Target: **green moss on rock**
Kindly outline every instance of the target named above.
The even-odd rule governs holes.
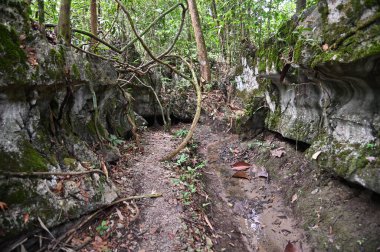
[[[2,193],[2,201],[7,202],[8,205],[19,204],[25,204],[31,196],[31,191],[29,187],[25,185],[22,181],[10,179],[6,181],[0,185],[0,189]]]
[[[76,160],[77,159],[71,158],[64,158],[63,161],[64,165],[69,168],[75,168]]]
[[[80,79],[81,75],[80,77],[80,72],[78,66],[75,64],[74,64],[71,66],[73,77],[74,75],[74,79]]]
[[[0,154],[0,161],[3,165],[0,168],[0,170],[6,171],[19,172],[43,171],[47,171],[47,166],[49,163],[28,141],[24,141],[20,146],[20,152],[18,153],[9,152],[1,151]]]
[[[26,61],[27,58],[25,52],[21,49],[17,33],[12,29],[0,23],[0,71],[11,80],[25,82],[25,75],[28,68]]]

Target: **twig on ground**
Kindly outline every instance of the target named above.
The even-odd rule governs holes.
[[[88,216],[76,225],[62,235],[56,239],[52,241],[52,243],[47,246],[42,247],[39,251],[56,251],[60,250],[56,247],[62,243],[67,244],[72,238],[75,232],[82,228],[82,227],[94,218],[100,213],[106,209],[116,205],[122,202],[131,200],[135,199],[152,198],[157,198],[162,196],[162,194],[158,193],[154,194],[149,194],[133,196],[122,198],[102,207],[90,215]]]
[[[105,173],[103,171],[96,169],[93,170],[77,172],[6,172],[2,171],[0,172],[0,176],[17,177],[35,177],[54,176],[76,176],[88,174],[93,173],[100,173],[104,175],[105,177]]]

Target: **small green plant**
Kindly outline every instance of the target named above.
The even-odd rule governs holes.
[[[188,158],[189,160],[189,155],[184,153],[181,153],[178,158],[176,162],[177,165],[180,166],[186,162],[187,162]]]
[[[195,150],[196,149],[198,148],[198,143],[194,142],[190,144],[190,148]]]
[[[182,167],[183,173],[178,177],[180,178],[172,179],[173,186],[174,185],[182,185],[185,187],[184,188],[181,192],[181,198],[185,206],[186,205],[190,205],[192,202],[191,195],[197,192],[197,185],[198,179],[201,175],[202,174],[197,171],[200,169],[204,167],[206,162],[202,162],[197,164],[194,168],[190,166]],[[186,157],[186,161],[188,157],[185,153]],[[181,159],[185,161],[185,158]]]
[[[122,144],[126,141],[120,139],[116,136],[112,134],[109,136],[109,140],[110,142],[113,146],[117,146]]]
[[[175,132],[175,136],[178,138],[182,138],[186,136],[187,135],[189,131],[186,129],[181,129],[179,130],[178,130]]]
[[[374,150],[376,146],[375,144],[371,143],[367,143],[366,146],[367,149]]]
[[[180,183],[181,185],[181,180],[179,179],[175,179],[177,178],[173,179],[172,180],[173,185],[178,186]]]
[[[106,233],[109,228],[109,226],[107,226],[107,221],[105,220],[103,220],[100,225],[96,227],[96,231],[102,236]]]
[[[187,191],[184,191],[180,194],[182,194],[181,197],[183,201],[183,204],[186,205],[190,205],[191,203],[191,193]]]

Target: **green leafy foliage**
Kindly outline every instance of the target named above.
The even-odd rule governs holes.
[[[176,161],[176,163],[179,167],[180,166],[186,162],[188,161],[189,157],[189,155],[185,153],[181,153]]]
[[[276,33],[279,27],[295,13],[295,0],[272,0],[268,1],[246,0],[233,1],[229,0],[199,0],[197,3],[208,54],[212,62],[223,59],[231,64],[240,62],[241,57],[246,51],[242,49],[246,43],[256,46]],[[122,12],[114,0],[100,0],[98,4],[98,25],[99,37],[116,45],[120,49],[128,42],[135,38]],[[180,27],[181,9],[176,8],[153,26],[143,37],[149,48],[157,55],[166,50],[172,42]],[[159,0],[153,1],[133,0],[123,0],[124,5],[130,10],[137,29],[141,32],[154,20],[160,15],[178,2],[173,0]],[[187,15],[184,28],[174,48],[174,53],[192,59],[196,60],[197,56],[196,46],[194,42],[194,36],[189,15]],[[71,14],[72,28],[90,31],[90,13],[89,9],[90,1],[78,0],[72,0]],[[45,15],[46,23],[58,24],[59,1],[45,0]],[[73,43],[77,45],[89,44],[90,39],[84,35],[74,34]],[[38,20],[38,12],[37,1],[33,1],[31,7],[31,18]],[[139,43],[134,43],[138,52],[144,59],[146,55]],[[315,4],[318,0],[307,0],[307,8]],[[97,50],[108,51],[106,47],[99,45]]]
[[[110,142],[113,146],[117,146],[122,144],[126,142],[125,141],[120,139],[116,136],[112,134],[110,134],[109,139]]]
[[[187,135],[189,131],[186,129],[181,129],[175,132],[175,136],[178,138],[182,138],[186,136]]]
[[[109,227],[108,225],[107,227],[107,221],[105,220],[103,220],[100,225],[96,227],[96,231],[102,236],[108,231]]]

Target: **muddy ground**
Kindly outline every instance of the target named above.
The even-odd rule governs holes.
[[[378,251],[380,244],[380,203],[379,196],[362,188],[348,184],[339,179],[316,168],[315,164],[304,156],[304,149],[270,132],[263,133],[253,139],[241,141],[237,135],[225,132],[206,123],[202,123],[197,128],[194,140],[184,152],[171,162],[159,162],[158,160],[173,149],[180,141],[181,134],[189,125],[176,125],[170,134],[160,129],[148,129],[142,133],[143,151],[139,150],[131,143],[125,143],[122,147],[122,159],[110,169],[110,176],[120,189],[119,197],[160,193],[162,197],[127,201],[103,212],[92,224],[81,229],[71,241],[71,247],[81,247],[79,251],[283,251],[290,241],[293,245],[294,251]],[[252,165],[245,173],[246,178],[234,178],[231,165],[239,161],[244,161]]]

